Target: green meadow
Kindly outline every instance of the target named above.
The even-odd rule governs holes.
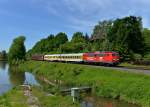
[[[19,67],[24,70],[29,71],[39,76],[44,76],[46,79],[51,80],[57,80],[62,81],[63,85],[80,86],[91,86],[92,88],[92,93],[96,95],[101,97],[112,98],[126,101],[127,102],[140,105],[144,107],[150,107],[150,76],[148,75],[134,73],[124,72],[118,70],[114,70],[97,67],[92,67],[87,65],[73,64],[62,63],[54,62],[47,62],[33,61],[29,61],[20,65]]]

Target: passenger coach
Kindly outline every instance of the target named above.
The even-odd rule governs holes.
[[[49,61],[64,61],[67,62],[65,61],[72,62],[82,62],[83,60],[83,53],[79,53],[77,54],[56,54],[48,55],[44,55],[44,60]]]

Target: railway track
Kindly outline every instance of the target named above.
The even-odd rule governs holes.
[[[103,68],[116,70],[120,70],[124,72],[130,72],[135,73],[146,74],[150,74],[150,69],[146,69],[137,67],[138,68],[134,67],[135,68],[127,67],[119,66],[113,67],[99,66],[93,65],[89,65],[93,67],[98,67],[99,69],[99,67]]]

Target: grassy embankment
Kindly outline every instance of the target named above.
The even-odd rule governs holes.
[[[7,93],[1,96],[0,97],[0,107],[28,107],[27,104],[26,100],[27,98],[23,95],[23,91],[22,91],[18,88],[14,88]]]
[[[32,92],[31,90],[32,96],[33,96],[39,101],[33,102],[35,101],[30,101],[28,100],[32,100],[34,99],[30,98],[29,97],[24,95],[24,90],[23,92],[22,88],[18,87],[16,88],[14,88],[7,93],[1,96],[0,97],[0,107],[29,107],[35,103],[35,106],[37,102],[39,106],[44,107],[79,107],[79,105],[77,104],[73,104],[72,99],[71,97],[67,96],[64,97],[60,96],[47,96],[46,93],[41,90],[37,87],[32,87]]]
[[[32,94],[38,98],[40,102],[39,102],[42,107],[80,107],[79,104],[74,103],[72,102],[72,98],[69,96],[65,96],[65,97],[57,95],[58,96],[50,96],[46,95],[46,93],[37,87],[33,87],[32,90]]]
[[[56,80],[58,79],[69,85],[88,85],[93,87],[94,93],[98,96],[114,98],[141,105],[144,107],[150,107],[150,77],[149,75],[139,74],[130,73],[126,72],[122,72],[115,70],[106,69],[102,68],[97,68],[91,67],[75,64],[56,63],[40,62],[32,61],[30,61],[20,65],[20,69],[25,69],[34,73],[38,75],[43,76],[48,79],[51,80]]]

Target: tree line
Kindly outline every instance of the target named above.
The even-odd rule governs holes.
[[[121,60],[133,60],[137,57],[138,58],[150,58],[150,30],[145,28],[143,28],[142,21],[142,17],[130,16],[129,17],[119,18],[115,20],[106,20],[98,22],[95,26],[93,30],[93,32],[90,36],[81,32],[75,32],[72,37],[69,41],[67,34],[63,32],[61,32],[55,35],[51,34],[46,38],[42,39],[35,44],[32,49],[29,50],[26,55],[26,58],[30,58],[32,55],[37,54],[43,54],[64,53],[79,53],[83,52],[104,51],[115,51],[119,52],[123,59]],[[14,41],[10,49],[10,56],[13,57],[17,55],[11,56],[11,54],[17,46],[12,46],[16,44],[14,39]],[[19,56],[15,59],[21,58],[20,55],[25,55],[25,51],[24,51],[20,53],[18,52]],[[19,50],[25,50],[25,46],[21,46],[23,47],[18,47]],[[20,41],[24,42],[25,38]],[[25,56],[23,56],[24,60]]]
[[[4,50],[0,52],[0,60],[7,60],[7,54],[5,50]]]

